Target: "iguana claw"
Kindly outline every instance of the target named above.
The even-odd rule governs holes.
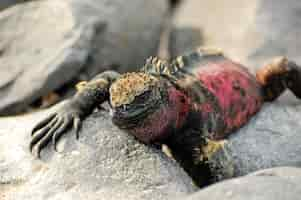
[[[33,128],[31,133],[32,137],[29,147],[31,152],[33,153],[33,149],[35,148],[35,156],[40,159],[40,152],[52,139],[54,150],[57,151],[56,144],[59,139],[66,131],[71,125],[73,123],[75,130],[77,140],[79,136],[80,121],[81,123],[80,118],[78,114],[69,106],[66,106],[52,114],[51,114],[39,123]]]

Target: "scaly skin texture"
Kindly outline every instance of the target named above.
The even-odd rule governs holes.
[[[175,157],[189,174],[196,179],[197,184],[203,184],[196,178],[203,175],[204,164],[219,148],[223,148],[223,140],[231,133],[245,124],[260,108],[264,101],[271,101],[278,97],[288,87],[299,99],[301,92],[301,70],[296,64],[282,57],[275,59],[257,72],[256,77],[250,74],[246,68],[223,56],[219,50],[201,49],[177,58],[169,63],[157,58],[150,58],[139,72],[128,73],[121,75],[112,71],[103,72],[90,81],[78,84],[78,93],[67,102],[65,106],[36,125],[32,132],[33,137],[30,144],[30,149],[39,157],[42,148],[52,139],[55,148],[59,138],[67,129],[73,123],[77,135],[82,120],[92,112],[94,108],[100,105],[105,101],[109,101],[113,115],[112,120],[119,127],[126,130],[144,143],[165,143],[170,147]]]
[[[229,133],[245,124],[250,118],[254,114],[258,111],[261,106],[262,102],[261,88],[254,77],[242,66],[222,57],[212,62],[200,65],[196,75],[202,84],[214,97],[218,107],[218,114],[221,118],[220,127],[223,126],[221,130],[208,130],[216,134],[209,139],[221,139],[225,137],[225,134]],[[214,105],[210,101],[205,104],[198,105],[200,112],[205,120],[212,113]]]

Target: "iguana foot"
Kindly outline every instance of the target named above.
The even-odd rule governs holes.
[[[266,65],[262,69],[257,70],[256,75],[257,80],[261,85],[263,89],[263,93],[265,101],[271,101],[275,99],[281,95],[287,88],[293,92],[296,97],[301,98],[301,68],[295,63],[289,60],[285,57],[274,58],[276,59]]]
[[[203,146],[201,150],[200,160],[203,161],[207,159],[210,159],[212,155],[213,155],[218,151],[223,148],[226,142],[225,140],[221,140],[217,141],[215,140],[205,139],[206,143],[207,144]]]
[[[40,159],[40,153],[43,147],[45,147],[52,139],[54,150],[57,151],[56,146],[57,142],[59,139],[73,123],[73,126],[75,130],[77,140],[79,136],[79,129],[81,124],[80,113],[74,108],[70,102],[67,102],[63,107],[54,113],[51,114],[39,123],[33,128],[31,133],[32,137],[29,147],[31,152],[33,153],[33,149],[35,149],[35,156]]]
[[[80,82],[77,86],[77,91],[76,95],[67,101],[62,107],[52,114],[51,114],[35,126],[32,131],[32,139],[29,146],[32,153],[35,148],[35,154],[39,159],[41,150],[52,140],[54,149],[56,152],[56,144],[59,139],[71,126],[73,123],[73,127],[75,130],[76,137],[78,140],[81,122],[85,117],[92,113],[95,108],[100,106],[103,102],[109,100],[109,89],[112,83],[120,76],[119,73],[112,71],[106,71],[101,73],[88,82]]]

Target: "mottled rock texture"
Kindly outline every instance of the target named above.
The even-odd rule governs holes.
[[[108,113],[103,111],[92,114],[83,124],[79,142],[75,138],[74,132],[70,131],[62,138],[58,145],[59,153],[55,153],[50,146],[43,151],[41,160],[37,160],[29,153],[28,146],[30,139],[30,129],[50,111],[41,112],[20,117],[0,119],[0,199],[7,200],[31,199],[35,200],[56,199],[78,200],[83,199],[102,199],[115,200],[126,199],[130,200],[147,199],[157,200],[166,199],[187,195],[196,190],[190,178],[175,162],[156,149],[142,144],[135,139],[112,124]]]

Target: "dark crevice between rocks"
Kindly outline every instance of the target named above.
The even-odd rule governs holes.
[[[67,99],[72,97],[76,92],[76,84],[83,81],[88,81],[94,77],[97,74],[109,69],[112,70],[118,71],[120,65],[113,65],[99,69],[97,72],[95,68],[91,69],[93,70],[92,72],[89,66],[93,64],[93,57],[89,54],[88,57],[82,69],[78,74],[78,75],[57,89],[52,91],[46,95],[42,97],[39,98],[31,104],[30,104],[29,108],[26,112],[34,110],[48,108],[53,105]]]
[[[76,87],[75,89],[76,84],[85,80],[79,75],[64,84],[60,87],[56,89],[51,91],[47,94],[34,100],[26,106],[19,109],[16,109],[16,106],[11,106],[6,110],[2,112],[4,113],[10,113],[10,115],[21,115],[42,109],[48,108],[60,102],[73,96],[76,92]]]
[[[166,154],[168,157],[176,161],[186,173],[190,176],[194,183],[197,187],[202,188],[210,185],[216,182],[217,182],[216,178],[213,174],[211,168],[212,167],[208,164],[210,163],[205,160],[204,161],[197,163],[199,164],[192,163],[190,159],[186,159],[186,161],[182,159],[180,159],[181,155],[180,156],[181,152],[176,153],[169,148],[168,145],[163,144],[161,148],[162,152]]]
[[[221,181],[220,177],[219,179],[219,174],[216,174],[218,170],[219,169],[214,169],[214,165],[213,167],[208,161],[204,160],[204,161],[198,164],[191,165],[188,167],[183,165],[186,165],[182,163],[179,163],[180,165],[184,170],[191,178],[196,186],[200,188],[203,188],[211,185]]]
[[[33,110],[48,108],[53,105],[68,98],[72,97],[75,93],[76,92],[75,85],[79,82],[80,82],[78,78],[76,78],[66,83],[59,88],[51,92],[44,96],[39,98],[29,105],[29,108],[24,112],[29,112]]]
[[[200,164],[190,168],[189,170],[185,170],[187,174],[191,177],[197,187],[202,188],[210,185],[214,183],[214,177],[211,172],[210,168],[208,164]]]
[[[4,56],[5,50],[6,49],[0,49],[0,58],[3,54]]]
[[[171,7],[174,8],[178,6],[183,0],[169,0]]]

